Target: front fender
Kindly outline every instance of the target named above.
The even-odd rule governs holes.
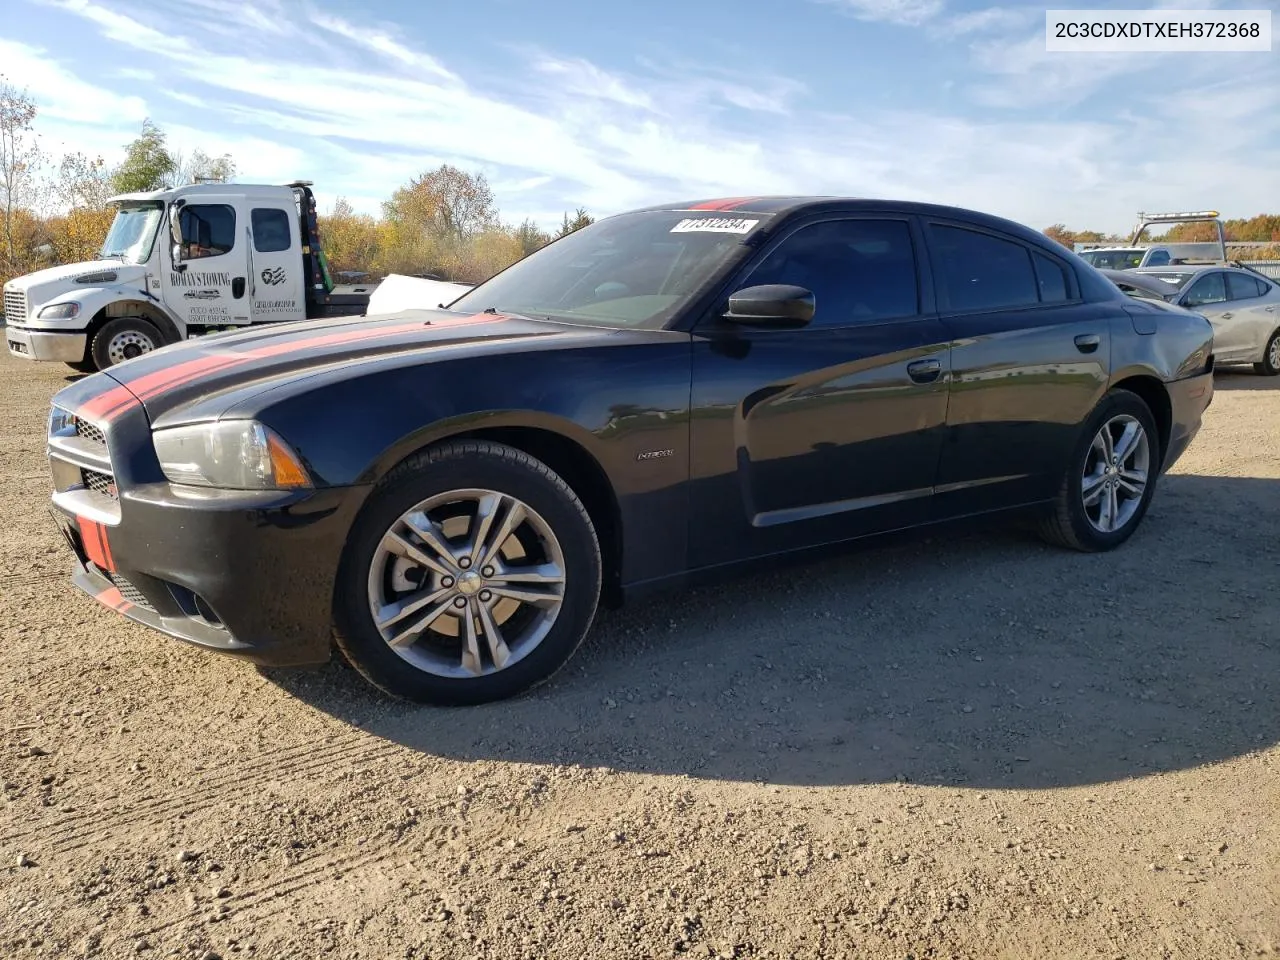
[[[251,417],[261,420],[294,447],[320,485],[364,487],[366,491],[406,456],[453,435],[489,429],[521,428],[545,431],[569,441],[595,461],[617,504],[625,550],[622,583],[653,579],[682,569],[686,561],[690,352],[688,335],[669,335],[622,349],[599,348],[482,355],[445,362],[373,367],[360,376],[336,367],[244,398],[221,409],[220,418]]]
[[[558,435],[575,443],[601,465],[603,451],[599,449],[599,440],[592,432],[563,416],[539,410],[515,409],[492,409],[467,412],[445,417],[419,429],[391,444],[376,457],[355,481],[359,483],[375,483],[408,456],[419,450],[457,435],[479,430],[507,428],[520,428],[541,430]]]

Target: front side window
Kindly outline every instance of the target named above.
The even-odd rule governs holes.
[[[932,235],[941,282],[952,310],[961,311],[993,310],[1038,304],[1040,300],[1039,286],[1028,249],[1020,244],[968,229],[934,224]]]
[[[1184,301],[1184,306],[1195,306],[1223,302],[1227,300],[1224,274],[1220,272],[1213,272],[1202,277],[1196,281],[1189,290]]]
[[[269,208],[254,208],[251,213],[251,223],[255,252],[266,253],[286,251],[290,249],[291,244],[288,214],[284,210]]]
[[[183,259],[188,260],[217,256],[229,253],[234,247],[236,224],[235,209],[229,205],[219,204],[189,204],[183,207],[180,215],[181,229],[184,242]]]
[[[899,220],[857,220],[824,221],[803,227],[788,237],[751,272],[744,286],[787,284],[809,289],[815,296],[815,314],[811,325],[828,327],[877,322],[918,315],[919,307],[915,253],[908,222]]]

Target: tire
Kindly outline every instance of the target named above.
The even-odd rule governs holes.
[[[1154,418],[1147,404],[1133,392],[1115,388],[1104,396],[1086,422],[1072,454],[1067,472],[1050,512],[1040,523],[1039,532],[1044,539],[1056,545],[1086,552],[1098,552],[1113,549],[1126,541],[1141,523],[1155,490],[1163,455]],[[1109,425],[1112,438],[1123,437],[1129,423],[1135,423],[1144,433],[1124,462],[1131,469],[1114,476],[1098,464],[1103,425]],[[1109,529],[1102,511],[1107,507],[1108,483],[1116,495],[1115,524]],[[1132,494],[1135,474],[1140,460],[1144,460],[1145,480],[1137,497]],[[1085,505],[1085,471],[1090,473],[1092,493],[1102,493],[1092,505]]]
[[[115,364],[152,351],[166,344],[163,335],[153,324],[140,318],[124,317],[109,321],[94,335],[90,348],[90,356],[97,370],[103,370]]]
[[[1262,355],[1262,360],[1254,364],[1254,371],[1260,375],[1269,376],[1280,376],[1280,329],[1277,329],[1270,337]]]
[[[508,698],[546,681],[572,656],[588,632],[599,601],[602,573],[600,546],[592,522],[575,492],[544,463],[513,447],[486,441],[454,441],[417,453],[395,468],[375,490],[349,535],[338,574],[334,598],[335,643],[348,662],[375,686],[394,697],[437,706],[473,705]],[[489,562],[490,546],[464,550],[476,532],[487,532],[485,543],[502,545]],[[506,535],[511,502],[520,504],[523,518]],[[406,553],[405,543],[438,564],[434,571]],[[559,584],[532,583],[530,579],[559,568]],[[506,588],[537,596],[531,603],[500,595]],[[466,620],[472,623],[473,656],[467,655]],[[386,614],[381,629],[374,619],[374,606]],[[494,503],[488,527],[478,518]],[[423,538],[422,514],[433,521]],[[430,536],[447,552],[431,549]],[[462,615],[456,606],[461,600],[470,616]],[[431,624],[415,630],[422,616]],[[496,647],[489,634],[491,626],[499,640]],[[518,575],[525,585],[503,579]],[[557,607],[547,602],[557,594]]]
[[[96,372],[98,368],[95,362],[91,359],[72,362],[65,364],[74,371],[78,373],[89,374]]]

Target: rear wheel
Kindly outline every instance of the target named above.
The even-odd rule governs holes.
[[[163,336],[153,324],[140,318],[124,317],[109,321],[93,337],[90,353],[97,370],[101,370],[157,349],[164,344]]]
[[[1041,532],[1045,539],[1058,545],[1084,551],[1104,551],[1118,546],[1131,536],[1145,515],[1155,488],[1162,456],[1154,418],[1145,402],[1131,391],[1116,389],[1105,396],[1088,420],[1050,515],[1042,522]]]
[[[1254,364],[1255,371],[1259,374],[1269,376],[1280,375],[1280,330],[1276,330],[1271,336],[1263,352],[1263,359],[1259,362]]]
[[[394,696],[437,705],[475,704],[510,697],[549,678],[569,659],[587,633],[597,607],[601,580],[600,548],[591,521],[574,491],[546,465],[513,447],[482,441],[451,442],[412,457],[393,472],[375,493],[348,540],[335,593],[336,642],[344,656],[371,682]]]

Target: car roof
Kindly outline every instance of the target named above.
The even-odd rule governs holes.
[[[1131,272],[1150,275],[1191,274],[1196,275],[1203,272],[1219,270],[1230,270],[1238,272],[1251,272],[1221,264],[1188,264],[1186,265],[1171,265],[1159,267],[1149,267],[1136,269]]]
[[[660,212],[718,212],[735,215],[750,215],[785,216],[799,213],[818,214],[829,212],[894,212],[947,219],[956,219],[1012,234],[1060,254],[1071,252],[1041,233],[1015,221],[961,207],[903,200],[832,196],[773,195],[718,198],[665,203],[629,211],[629,213]]]

